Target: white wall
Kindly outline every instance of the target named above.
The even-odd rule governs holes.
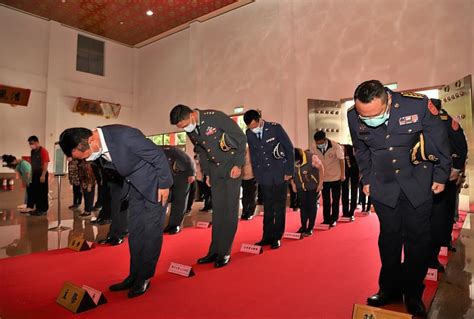
[[[5,104],[0,104],[0,153],[12,153],[18,156],[30,154],[26,140],[29,135],[36,134],[51,152],[55,140],[64,128],[72,126],[92,127],[117,122],[138,126],[146,135],[176,130],[169,123],[169,110],[179,102],[195,107],[220,109],[230,114],[235,106],[261,109],[266,119],[282,123],[297,147],[306,147],[308,134],[307,98],[336,100],[350,96],[358,83],[368,78],[377,78],[384,82],[398,82],[400,89],[425,87],[447,83],[473,72],[474,7],[472,0],[378,0],[258,0],[253,3],[202,23],[196,22],[189,28],[140,49],[133,49],[106,40],[105,77],[75,71],[77,31],[62,26],[58,23],[35,18],[0,6],[0,29],[9,31],[0,33],[0,83],[33,89],[29,106],[12,108]],[[71,112],[76,96],[120,103],[123,107],[118,121],[88,115],[82,116]]]
[[[266,119],[281,122],[296,145],[306,147],[308,142],[307,99],[337,100],[351,96],[357,84],[367,79],[376,78],[386,83],[397,81],[400,89],[418,88],[444,84],[469,74],[473,69],[473,1],[469,0],[351,0],[288,0],[284,1],[258,0],[253,3],[203,23],[195,23],[187,30],[171,36],[139,50],[139,59],[137,95],[137,112],[140,116],[135,123],[151,134],[174,129],[168,125],[168,114],[174,104],[188,101],[194,107],[220,109],[230,113],[235,106],[243,105],[247,108],[261,108]]]
[[[136,50],[110,41],[105,41],[105,77],[76,71],[77,31],[63,26],[56,22],[37,18],[0,6],[0,29],[5,31],[0,33],[0,42],[3,46],[0,50],[0,84],[32,89],[32,93],[27,107],[18,106],[13,108],[6,104],[0,104],[0,153],[9,153],[17,156],[30,155],[27,139],[30,135],[36,135],[53,156],[54,143],[63,129],[75,126],[81,126],[91,128],[101,125],[116,123],[132,124],[135,61]],[[100,116],[82,115],[72,112],[76,97],[80,97],[118,103],[123,106],[118,119],[106,119]],[[0,172],[8,171],[0,167]]]

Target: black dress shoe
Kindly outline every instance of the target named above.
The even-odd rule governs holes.
[[[272,241],[270,240],[262,239],[262,240],[254,244],[258,246],[262,246],[271,245]]]
[[[210,263],[215,262],[218,256],[217,254],[213,254],[209,253],[209,254],[197,260],[198,264],[203,264]]]
[[[309,237],[313,235],[313,230],[309,229],[307,230],[301,234],[305,237]]]
[[[249,215],[245,214],[246,215],[242,215],[241,218],[243,220],[249,220],[253,219],[254,216],[253,215]]]
[[[181,227],[179,226],[172,226],[168,231],[168,233],[172,235],[175,234],[179,233],[181,231]]]
[[[445,268],[444,267],[439,261],[440,260],[435,259],[435,260],[430,262],[429,264],[429,268],[433,269],[437,269],[439,273],[440,272],[445,272]]]
[[[304,227],[300,227],[297,232],[298,233],[304,233],[306,230],[306,228]]]
[[[123,238],[111,238],[109,243],[110,243],[111,246],[121,245],[119,244],[123,243]]]
[[[391,293],[384,291],[380,291],[376,294],[375,294],[367,299],[367,304],[371,306],[378,307],[393,303],[400,302],[403,298],[402,294],[400,293]]]
[[[145,293],[150,286],[150,281],[149,279],[147,280],[137,280],[134,284],[133,286],[128,293],[128,298],[133,298],[141,295]]]
[[[270,246],[271,249],[278,249],[281,245],[281,244],[280,240],[276,240],[272,242]]]
[[[169,224],[168,226],[167,226],[163,229],[163,233],[168,233],[171,227]]]
[[[135,279],[130,276],[126,277],[121,283],[115,284],[110,286],[109,289],[111,291],[120,291],[130,289],[134,285]]]
[[[98,244],[109,244],[112,238],[110,237],[108,237],[104,239],[98,241]]]
[[[111,224],[111,220],[109,219],[102,219],[97,223],[100,225],[102,225]]]
[[[414,316],[419,317],[426,317],[427,315],[426,308],[424,304],[420,298],[406,297],[405,300],[405,304],[408,312]]]
[[[230,255],[226,255],[221,257],[219,256],[217,257],[214,264],[215,268],[218,268],[226,266],[230,261],[231,258]]]

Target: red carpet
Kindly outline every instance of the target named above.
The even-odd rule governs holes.
[[[367,296],[377,291],[378,270],[380,266],[377,247],[378,221],[374,213],[367,217],[358,217],[354,223],[338,223],[337,227],[329,231],[315,231],[314,236],[300,240],[283,239],[281,248],[277,250],[266,249],[262,255],[251,255],[238,252],[242,243],[253,243],[261,238],[262,217],[257,216],[251,221],[240,221],[231,262],[226,268],[214,269],[212,265],[195,265],[196,260],[207,252],[211,229],[188,228],[178,235],[165,237],[163,249],[155,277],[148,292],[143,296],[133,299],[127,299],[126,292],[110,293],[107,286],[122,280],[128,273],[128,245],[113,247],[100,246],[84,253],[65,249],[0,260],[0,318],[204,318],[350,318],[354,302],[364,304]],[[104,292],[108,303],[90,311],[75,315],[55,303],[56,298],[65,280],[80,285],[88,285]],[[171,261],[193,266],[197,276],[186,278],[167,273]],[[299,224],[299,213],[288,212],[287,217],[287,231],[297,231]],[[436,290],[436,284],[429,284],[425,293],[425,302],[430,303]]]

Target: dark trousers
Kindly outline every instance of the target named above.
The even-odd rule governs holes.
[[[339,206],[341,190],[341,181],[335,181],[333,182],[324,182],[323,185],[322,195],[323,197],[323,211],[324,223],[332,223],[337,221],[339,216]]]
[[[382,265],[379,278],[379,285],[381,290],[392,292],[402,292],[407,296],[415,298],[421,298],[424,288],[423,282],[427,272],[428,266],[428,259],[430,244],[430,218],[432,207],[432,199],[427,201],[419,207],[414,208],[407,198],[405,194],[401,191],[397,204],[395,208],[389,207],[377,201],[373,201],[380,224],[380,231],[378,243],[380,256]],[[404,261],[402,265],[401,260],[402,246],[404,250]]]
[[[173,176],[174,183],[171,189],[171,205],[170,216],[168,226],[180,226],[184,218],[185,213],[187,208],[188,200],[190,185],[188,182],[188,177],[186,174],[178,173]]]
[[[211,209],[212,207],[212,195],[211,188],[207,185],[205,181],[198,181],[201,192],[204,202],[204,207],[207,208]]]
[[[92,186],[91,191],[87,191],[89,190],[83,188],[82,190],[84,198],[84,210],[87,212],[92,212],[94,208],[94,200],[95,190],[95,186],[96,185]]]
[[[212,228],[212,238],[209,250],[209,254],[216,254],[220,256],[224,256],[230,254],[238,223],[239,203],[239,199],[241,183],[241,179],[233,179],[229,177],[211,177],[211,188],[213,201]]]
[[[255,210],[256,206],[257,186],[255,177],[251,179],[247,180],[242,180],[242,216],[250,216],[254,215]]]
[[[27,188],[28,194],[28,199],[27,208],[36,208],[37,211],[47,212],[49,208],[48,197],[48,191],[49,193],[48,184],[48,173],[46,173],[44,184],[40,182],[41,172],[33,172],[32,177],[32,181],[28,189]]]
[[[97,185],[97,197],[96,202],[94,206],[96,208],[102,207],[103,203],[104,184],[106,183],[104,180],[101,172],[99,166],[95,165],[95,162],[92,166]]]
[[[257,185],[257,205],[263,205],[263,196],[261,187],[258,183]]]
[[[166,211],[166,206],[163,206],[159,203],[152,202],[143,197],[143,195],[130,184],[129,193],[129,239],[130,261],[130,276],[137,280],[145,280],[154,276],[157,262],[160,256],[163,238],[163,227]]]
[[[347,172],[346,179],[342,182],[341,186],[342,190],[342,209],[344,217],[352,217],[357,206],[358,200],[357,202],[358,194],[359,176],[358,172],[352,169]],[[350,206],[349,203],[349,194],[350,196]],[[348,193],[350,188],[350,194]]]
[[[122,193],[123,182],[107,182],[103,185],[107,184],[108,190],[109,188],[111,221],[109,233],[108,237],[115,238],[123,238],[127,233],[129,208],[128,199],[121,199]],[[103,203],[105,206],[105,201]]]
[[[285,228],[286,209],[287,187],[287,183],[283,183],[278,185],[260,185],[262,191],[264,211],[263,230],[262,240],[267,241],[279,240],[282,238]]]
[[[82,189],[80,185],[73,185],[73,205],[80,206],[82,202]]]
[[[306,191],[298,190],[298,196],[300,203],[300,209],[301,227],[307,230],[312,230],[314,229],[317,211],[317,202],[319,193],[315,190],[310,191]]]
[[[102,207],[97,218],[103,219],[106,220],[110,220],[112,217],[112,209],[111,207],[112,199],[109,186],[110,182],[107,182],[105,180],[102,186]]]
[[[362,183],[359,183],[359,201],[361,204],[361,208],[363,212],[367,212],[370,211],[371,204],[371,200],[370,196],[366,196],[363,191],[363,187]]]
[[[191,211],[193,203],[194,203],[196,196],[197,187],[197,183],[195,180],[194,182],[190,184],[189,194],[188,198],[187,207],[187,211]]]
[[[438,256],[441,246],[449,246],[451,239],[451,234],[453,227],[454,214],[456,207],[456,199],[457,187],[454,181],[448,181],[445,185],[445,190],[438,194],[434,195],[432,212],[430,222],[431,220],[431,233],[432,241],[430,258],[429,260],[430,266],[435,266],[438,262]]]
[[[97,197],[96,201],[94,205],[95,208],[99,208],[103,206],[103,192],[104,194],[103,188],[104,186],[102,185],[106,182],[102,181],[99,183],[97,183]]]
[[[294,211],[295,210],[300,207],[301,203],[300,204],[300,199],[298,195],[298,192],[293,192],[293,190],[291,184],[288,185],[290,197],[290,209],[291,207]]]

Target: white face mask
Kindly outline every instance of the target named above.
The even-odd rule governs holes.
[[[102,155],[102,148],[98,148],[100,149],[96,152],[92,152],[90,156],[87,159],[86,157],[86,161],[94,161],[101,157]]]
[[[197,124],[195,123],[189,122],[191,123],[186,126],[187,127],[182,128],[188,133],[189,133],[193,132],[196,128]]]
[[[317,144],[317,148],[321,150],[324,150],[327,146],[327,142],[326,142],[322,144]]]
[[[255,128],[251,129],[252,132],[256,134],[262,133],[263,131],[263,125],[262,127],[260,122],[259,124],[260,125]]]

